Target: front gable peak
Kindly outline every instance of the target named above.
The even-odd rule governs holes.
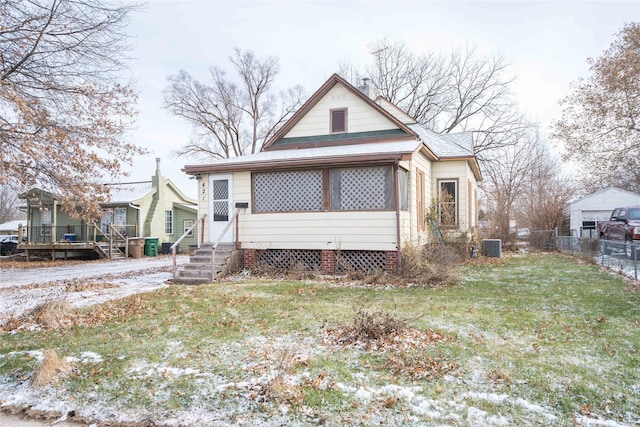
[[[346,145],[358,143],[410,139],[416,139],[417,135],[395,115],[383,108],[358,89],[336,74],[333,74],[264,146],[263,151],[291,148],[303,148],[334,145]]]

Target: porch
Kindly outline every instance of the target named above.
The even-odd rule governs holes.
[[[137,225],[107,225],[105,232],[95,224],[91,224],[71,224],[55,226],[45,225],[23,227],[27,232],[27,242],[20,244],[17,248],[24,251],[29,262],[33,255],[50,255],[53,261],[60,255],[65,261],[70,257],[90,257],[109,258],[116,259],[129,257],[129,247],[139,239]]]

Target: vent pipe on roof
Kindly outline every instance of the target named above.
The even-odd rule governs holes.
[[[370,82],[371,82],[370,78],[366,77],[362,79],[362,85],[357,88],[368,97],[373,100],[375,96],[374,93],[373,88]]]

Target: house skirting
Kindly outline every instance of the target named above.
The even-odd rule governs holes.
[[[310,271],[318,271],[324,274],[342,274],[351,271],[361,271],[368,273],[375,271],[386,271],[392,273],[398,272],[398,251],[362,251],[308,250],[274,249],[261,250],[246,248],[243,251],[244,267],[248,269],[267,268],[279,271],[293,271],[297,270]]]

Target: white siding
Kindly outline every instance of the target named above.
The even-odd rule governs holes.
[[[457,209],[459,229],[464,232],[470,228],[469,219],[469,204],[468,199],[470,196],[468,189],[468,184],[469,180],[475,181],[472,173],[466,160],[458,161],[445,161],[433,163],[432,183],[431,187],[433,196],[436,197],[439,193],[438,184],[439,180],[458,180],[457,190],[458,192],[457,203]]]
[[[608,220],[613,209],[619,207],[640,204],[640,195],[616,188],[609,188],[587,196],[569,205],[570,215],[570,230],[573,235],[579,235],[583,221],[604,221]]]
[[[334,109],[347,108],[347,133],[398,129],[393,123],[340,84],[336,84],[285,136],[285,138],[324,135],[330,134],[330,110]]]
[[[432,170],[432,163],[421,153],[416,153],[410,162],[401,162],[400,165],[410,170],[409,183],[409,212],[405,212],[401,214],[401,230],[402,246],[407,244],[416,245],[422,245],[428,243],[430,232],[428,225],[425,230],[418,231],[417,192],[417,170],[424,172],[425,182],[425,207],[427,211],[431,205],[432,197],[431,180]]]
[[[238,239],[242,248],[269,249],[312,249],[375,250],[396,251],[396,218],[395,211],[368,212],[305,212],[256,214],[252,213],[251,172],[235,172],[233,178],[233,202],[249,202],[249,209],[239,214],[239,234]],[[199,192],[199,207],[200,215],[208,211],[208,177],[204,176],[200,184],[205,183],[205,193]],[[208,230],[205,231],[205,241],[210,241]]]

